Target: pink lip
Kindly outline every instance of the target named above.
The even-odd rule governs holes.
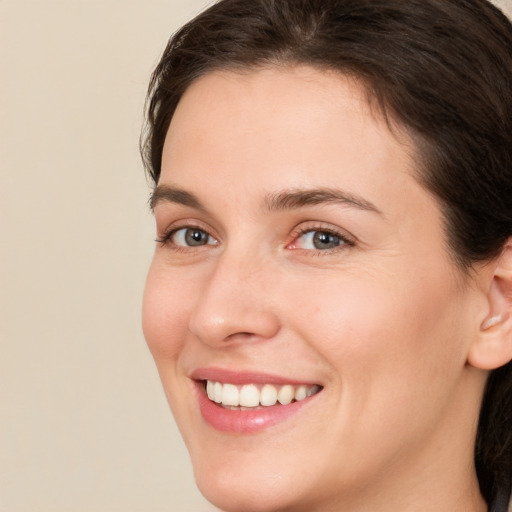
[[[290,384],[296,386],[303,385],[308,386],[312,386],[319,383],[316,382],[292,379],[284,377],[268,374],[252,372],[238,372],[217,368],[200,368],[195,370],[190,374],[190,378],[197,380],[207,380],[238,385],[251,384],[266,384],[281,385]]]
[[[302,381],[297,381],[269,375],[233,372],[217,369],[201,369],[193,372],[192,377],[196,380],[195,385],[197,393],[201,415],[208,424],[219,431],[240,434],[254,434],[286,420],[295,414],[318,395],[314,395],[301,401],[291,403],[287,405],[278,405],[247,410],[231,410],[209,400],[206,393],[203,381],[208,380],[239,385],[252,383],[257,384],[267,383],[277,385],[291,384],[296,385],[315,385]]]

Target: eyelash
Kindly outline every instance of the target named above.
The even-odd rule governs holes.
[[[325,255],[342,250],[347,249],[345,248],[355,246],[355,241],[351,238],[339,231],[330,227],[327,227],[316,224],[312,225],[303,226],[292,232],[291,237],[292,241],[285,246],[288,247],[296,242],[303,236],[310,233],[321,233],[336,237],[341,241],[340,245],[332,248],[324,249],[312,249],[294,248],[289,250],[298,250],[311,255]]]
[[[168,245],[172,247],[172,250],[179,251],[185,251],[189,249],[195,249],[191,246],[183,246],[172,243],[172,237],[178,232],[182,230],[195,230],[200,231],[211,237],[215,239],[207,230],[202,227],[198,225],[192,224],[188,224],[186,225],[174,226],[168,229],[163,233],[161,237],[159,237],[154,241],[164,246]]]
[[[318,224],[299,228],[291,233],[290,237],[292,241],[287,243],[285,247],[289,247],[303,236],[309,233],[324,233],[337,238],[341,241],[340,245],[333,248],[323,249],[312,249],[294,248],[289,250],[299,250],[312,255],[324,255],[339,251],[345,248],[355,246],[355,241],[339,231],[329,227],[318,226]],[[216,240],[207,230],[200,226],[193,224],[174,226],[165,231],[162,236],[157,238],[155,241],[163,246],[169,245],[176,252],[192,250],[202,247],[201,245],[196,247],[180,245],[172,243],[172,237],[178,232],[182,230],[197,230],[202,232]],[[215,245],[213,244],[204,244],[207,245]]]

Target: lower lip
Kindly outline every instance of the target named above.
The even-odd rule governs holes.
[[[261,407],[250,410],[234,410],[225,408],[207,398],[203,383],[197,383],[199,399],[199,406],[203,418],[207,423],[218,431],[242,434],[251,434],[259,432],[284,421],[296,413],[307,403],[316,396],[316,395],[297,402],[293,402],[287,405],[278,405],[266,407]]]

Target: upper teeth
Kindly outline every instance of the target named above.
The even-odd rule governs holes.
[[[265,406],[273,406],[278,402],[283,405],[287,405],[293,401],[300,401],[318,392],[321,388],[317,385],[311,386],[307,386],[303,385],[295,386],[289,384],[277,387],[271,384],[266,384],[262,386],[258,386],[254,384],[248,384],[241,386],[237,386],[233,384],[216,382],[208,380],[206,386],[207,394],[209,399],[225,406],[232,407],[256,407],[260,405]]]

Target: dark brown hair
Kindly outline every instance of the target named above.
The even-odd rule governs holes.
[[[243,70],[267,65],[306,64],[355,76],[365,87],[371,101],[376,103],[385,117],[406,128],[415,143],[418,167],[418,178],[437,199],[444,214],[447,243],[459,266],[466,271],[474,264],[497,256],[512,233],[512,25],[502,13],[485,0],[222,0],[188,23],[171,38],[152,77],[148,94],[147,123],[142,144],[142,152],[147,171],[155,183],[159,180],[163,145],[174,111],[184,92],[194,80],[216,69]],[[475,460],[482,493],[488,502],[510,494],[512,478],[512,367],[510,363],[491,373],[483,402],[476,444]]]

